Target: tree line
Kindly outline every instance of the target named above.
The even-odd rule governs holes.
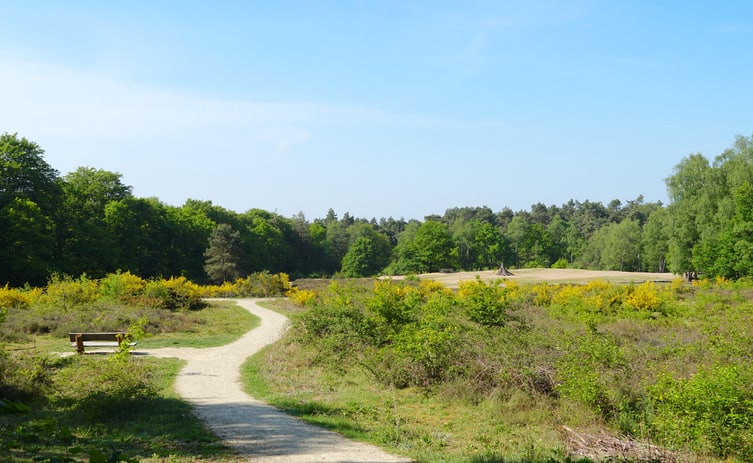
[[[666,181],[671,203],[646,202],[642,196],[623,202],[616,199],[607,203],[571,200],[559,206],[536,203],[528,210],[514,211],[508,208],[496,212],[487,207],[455,207],[423,219],[357,218],[346,212],[340,217],[331,208],[325,217],[309,221],[301,212],[289,218],[257,208],[238,213],[206,201],[188,199],[181,207],[166,205],[157,198],[136,198],[119,173],[83,166],[63,176],[44,160],[44,150],[32,141],[7,133],[0,136],[0,285],[42,285],[54,274],[81,275],[98,278],[119,270],[147,277],[185,276],[195,282],[219,282],[261,271],[289,273],[292,277],[340,275],[354,277],[380,274],[413,274],[447,269],[480,270],[495,268],[502,262],[509,267],[566,267],[634,271],[669,271],[694,275],[699,273],[736,278],[753,275],[753,138],[739,136],[731,147],[711,161],[699,152],[681,160]]]

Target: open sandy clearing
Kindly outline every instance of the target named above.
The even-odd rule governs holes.
[[[418,275],[421,279],[438,281],[451,288],[457,288],[459,281],[474,280],[477,276],[483,280],[490,281],[502,278],[506,280],[531,283],[536,282],[567,283],[576,283],[594,280],[605,280],[615,283],[629,284],[634,283],[641,283],[645,281],[666,282],[673,280],[677,276],[671,273],[626,272],[572,269],[534,268],[536,269],[518,269],[512,270],[513,276],[502,277],[497,275],[495,270],[471,272],[431,273]],[[403,279],[405,277],[389,277],[395,280]]]

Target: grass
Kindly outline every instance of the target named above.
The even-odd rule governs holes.
[[[72,378],[95,378],[103,382],[102,371],[120,368],[113,365],[112,357],[96,356],[75,357],[55,360],[51,366],[55,371],[51,378],[53,382],[66,381],[31,402],[31,413],[19,415],[0,415],[0,450],[5,456],[2,461],[9,463],[95,461],[98,455],[105,455],[111,461],[133,459],[143,462],[190,462],[198,460],[227,463],[240,461],[234,452],[228,448],[199,421],[188,404],[178,398],[172,388],[174,378],[183,363],[176,359],[164,359],[132,358],[121,373],[125,375],[138,371],[149,371],[150,393],[133,397],[114,387],[98,391],[88,389],[88,383],[67,382]]]
[[[192,311],[183,313],[185,328],[173,332],[154,335],[140,341],[139,346],[145,348],[178,347],[188,347],[203,348],[220,346],[233,342],[250,330],[258,326],[260,322],[259,318],[249,312],[232,301],[212,301],[209,308],[196,311]]]
[[[732,387],[748,370],[720,369],[697,375],[716,365],[748,365],[753,349],[744,327],[753,325],[753,289],[731,285],[692,288],[680,293],[657,312],[587,305],[584,299],[571,298],[561,305],[532,305],[526,287],[504,287],[505,294],[520,294],[510,326],[470,330],[472,341],[491,351],[492,357],[460,359],[474,364],[473,374],[420,385],[392,385],[374,371],[389,365],[392,358],[368,359],[368,347],[345,337],[307,346],[296,327],[280,342],[247,360],[241,378],[249,393],[307,421],[426,463],[545,463],[587,461],[567,456],[573,444],[567,429],[574,429],[581,436],[623,438],[622,443],[663,438],[690,456],[675,461],[749,461],[738,454],[715,455],[714,445],[730,445],[724,436],[695,447],[682,431],[671,426],[682,423],[685,411],[713,425],[718,403],[712,392],[721,386]],[[111,461],[134,459],[147,463],[234,462],[238,457],[203,427],[186,403],[178,399],[170,386],[181,365],[180,361],[132,357],[126,366],[112,360],[114,356],[34,357],[35,353],[70,351],[67,340],[45,335],[8,346],[10,358],[26,358],[9,396],[0,396],[32,405],[30,414],[0,414],[0,453],[9,463]],[[186,346],[208,347],[230,342],[259,322],[231,302],[203,310],[169,313],[164,321],[170,330],[140,342],[139,347]],[[649,400],[662,380],[677,398],[662,405],[667,413],[660,431],[641,428],[640,418],[632,415],[641,400]],[[374,281],[357,281],[351,289],[343,282],[333,303],[360,304]],[[264,306],[295,318],[309,315],[310,311],[283,299],[263,302]],[[437,323],[455,307],[435,298],[425,311],[435,310],[427,322]],[[396,337],[407,344],[396,353],[425,355],[418,340]],[[747,404],[750,384],[746,380],[738,392],[740,403]],[[737,436],[740,448],[753,448],[744,429]],[[748,419],[747,412],[732,408],[737,420]],[[430,329],[414,331],[433,343]],[[465,342],[462,352],[467,355],[478,347]],[[617,454],[611,461],[638,461]],[[725,374],[725,382],[720,382],[713,374]],[[4,379],[13,368],[0,369]],[[686,409],[687,395],[695,409]],[[138,382],[118,381],[133,376]],[[334,314],[353,315],[348,309]]]
[[[72,351],[66,337],[47,335],[18,335],[12,338],[23,341],[3,345],[0,351],[0,374],[4,380],[0,387],[0,398],[31,406],[29,412],[20,414],[0,413],[0,460],[9,463],[101,462],[136,461],[147,463],[177,463],[201,461],[220,463],[238,462],[242,460],[202,424],[193,412],[191,406],[177,396],[172,386],[183,361],[130,356],[124,361],[117,355],[95,355],[60,357],[49,353]],[[211,306],[201,310],[168,313],[171,332],[157,334],[139,342],[139,347],[157,348],[166,346],[211,347],[231,342],[259,324],[259,319],[231,301],[213,301]],[[6,333],[14,327],[6,322],[3,328]]]
[[[273,381],[269,379],[270,365],[279,364],[279,356],[300,357],[303,353],[286,350],[281,352],[274,346],[249,359],[242,368],[242,380],[247,392],[309,423],[329,429],[353,439],[378,445],[395,453],[409,456],[419,463],[492,462],[529,462],[564,461],[565,450],[562,445],[551,403],[545,398],[535,399],[522,395],[503,397],[492,396],[482,402],[474,403],[416,388],[401,389],[381,386],[366,371],[350,370],[347,376],[341,376],[325,369],[300,365],[288,372],[279,371]]]
[[[220,301],[214,300],[206,307],[199,310],[170,312],[164,310],[152,313],[152,319],[147,313],[146,318],[155,320],[143,338],[138,340],[138,348],[187,347],[203,348],[220,346],[232,342],[259,324],[260,319],[232,301]],[[14,316],[7,321],[3,329],[6,333],[10,332],[13,342],[6,342],[6,350],[11,351],[58,352],[72,352],[66,330],[56,330],[51,334],[40,334],[28,335],[23,332],[23,321],[25,317]],[[124,311],[118,306],[109,308],[113,311]],[[13,321],[18,321],[18,328],[13,327]],[[121,324],[121,330],[128,327]],[[124,310],[134,310],[132,307]]]
[[[362,294],[366,285],[340,286],[329,300],[333,309],[316,306],[303,310],[286,301],[275,301],[276,309],[295,318],[292,329],[282,341],[249,359],[243,367],[243,381],[247,392],[307,421],[427,463],[452,462],[577,462],[569,453],[577,450],[578,440],[587,441],[594,462],[598,446],[624,445],[626,450],[612,450],[611,461],[748,462],[752,447],[753,399],[750,362],[753,345],[747,327],[753,326],[753,288],[729,283],[692,285],[675,283],[642,289],[655,292],[659,299],[645,298],[646,310],[629,306],[640,292],[637,284],[626,287],[590,283],[587,291],[566,285],[550,286],[551,300],[538,306],[530,303],[536,293],[522,284],[499,290],[508,296],[517,295],[510,308],[510,326],[467,330],[459,360],[476,365],[462,374],[422,386],[406,384],[391,386],[379,368],[393,368],[401,353],[425,355],[416,337],[392,351],[353,338],[349,331],[359,319],[349,312],[336,304],[360,307],[378,330],[380,321]],[[427,323],[434,323],[455,306],[437,304],[437,299],[427,298],[433,305],[421,306],[418,313],[431,313]],[[317,320],[325,320],[323,336],[306,334]],[[407,327],[422,336],[426,333],[410,322]],[[622,302],[607,304],[608,297],[619,297]],[[407,342],[399,334],[388,342]],[[307,282],[310,288],[323,288],[318,282]],[[300,315],[306,322],[295,324]]]

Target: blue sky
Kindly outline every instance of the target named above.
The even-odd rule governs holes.
[[[699,151],[711,159],[732,145],[736,135],[753,135],[753,2],[649,1],[280,1],[269,2],[131,1],[0,1],[0,132],[17,133],[42,145],[46,160],[63,175],[83,165],[121,173],[136,195],[179,206],[188,198],[204,200],[240,212],[256,207],[289,216],[302,211],[310,219],[325,216],[328,209],[358,217],[421,218],[453,207],[476,206],[522,210],[537,202],[560,205],[571,199],[607,202],[637,198],[667,202],[664,180],[683,157]]]

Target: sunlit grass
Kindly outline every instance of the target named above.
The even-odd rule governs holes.
[[[0,461],[11,463],[101,461],[116,461],[133,459],[146,463],[184,463],[200,461],[219,463],[229,463],[243,461],[203,424],[195,415],[191,406],[177,396],[173,388],[174,379],[184,362],[176,359],[161,359],[133,356],[121,367],[114,355],[93,355],[60,357],[57,353],[72,353],[68,337],[49,335],[19,336],[19,342],[3,345],[4,351],[25,364],[16,374],[38,376],[39,388],[15,393],[32,408],[30,413],[16,415],[0,414]],[[234,341],[259,324],[259,319],[232,301],[215,301],[209,306],[200,310],[171,313],[170,327],[181,331],[159,334],[139,342],[138,348],[171,346],[209,347],[221,345]],[[130,398],[116,382],[105,386],[101,375],[118,368],[123,368],[114,378],[140,378],[133,386],[143,383],[152,394]]]
[[[630,442],[635,452],[650,441],[658,446],[655,461],[744,462],[753,442],[743,436],[737,446],[720,449],[708,443],[726,444],[714,413],[714,397],[692,404],[677,400],[671,403],[679,417],[699,412],[709,433],[703,436],[673,435],[674,428],[652,416],[653,404],[661,400],[661,390],[651,386],[672,377],[677,391],[687,384],[715,388],[720,380],[712,374],[693,381],[698,372],[715,372],[716,365],[729,365],[729,377],[748,375],[751,345],[748,326],[753,326],[752,290],[749,286],[724,284],[699,285],[638,283],[624,286],[603,282],[538,285],[519,283],[499,289],[508,304],[510,326],[467,331],[464,346],[486,346],[472,354],[486,357],[460,357],[476,363],[470,374],[426,386],[391,386],[371,370],[385,364],[365,351],[351,356],[340,341],[379,353],[381,348],[338,335],[321,342],[306,332],[341,334],[359,320],[350,309],[339,308],[338,301],[353,300],[364,312],[378,306],[362,302],[360,289],[350,294],[342,283],[331,300],[338,307],[308,314],[312,309],[291,306],[289,301],[273,301],[276,309],[293,317],[303,316],[305,322],[280,342],[253,357],[243,367],[243,382],[249,393],[307,421],[411,457],[419,462],[518,463],[580,461],[568,456],[575,434]],[[418,310],[421,315],[432,309],[446,315],[451,306],[434,302]],[[613,461],[638,461],[617,449]],[[723,424],[738,435],[747,436],[744,426]],[[751,397],[750,384],[740,384],[740,397]],[[753,419],[746,411],[735,420]],[[343,323],[337,314],[350,318]],[[321,283],[316,290],[327,291]],[[462,310],[452,315],[462,317]]]

